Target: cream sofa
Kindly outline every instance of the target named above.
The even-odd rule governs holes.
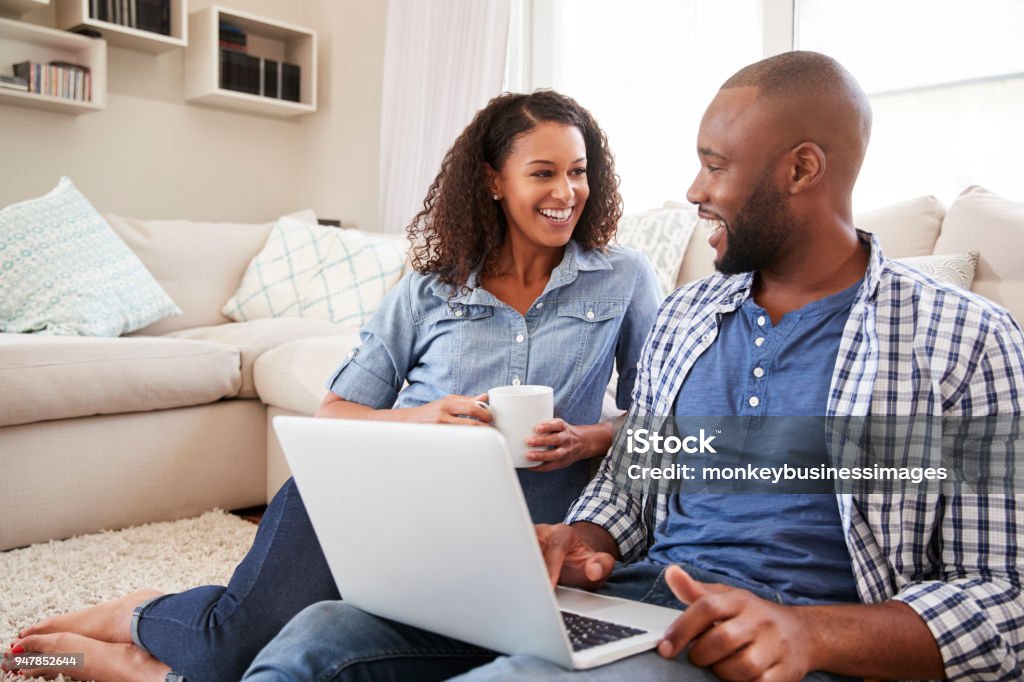
[[[233,293],[250,261],[263,246],[273,225],[134,220],[107,214],[107,220],[184,312],[124,337],[108,338],[0,334],[0,468],[0,550],[102,529],[191,516],[213,507],[232,509],[264,504],[287,475],[279,455],[273,458],[268,478],[268,413],[312,414],[323,395],[323,380],[358,339],[358,329],[315,319],[287,318],[232,322],[220,310]],[[311,211],[294,215],[308,223],[317,220]]]
[[[60,338],[0,334],[0,516],[0,549],[97,530],[193,515],[211,507],[238,508],[265,503],[287,477],[288,471],[269,425],[276,414],[312,414],[324,394],[324,381],[358,337],[358,330],[315,320],[282,318],[233,324],[219,313],[251,259],[260,249],[272,226],[142,221],[106,216],[185,313],[116,339]],[[918,198],[857,217],[858,227],[877,233],[888,256],[900,258],[976,251],[980,256],[971,289],[1006,306],[1018,320],[1024,319],[1024,214],[1024,206],[975,187],[967,189],[947,210],[933,197]],[[681,284],[711,272],[713,257],[701,230],[682,244],[677,281]],[[669,204],[653,213],[679,211],[679,205]],[[646,244],[650,253],[660,248],[658,242]]]

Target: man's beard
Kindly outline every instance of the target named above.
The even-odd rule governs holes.
[[[744,204],[727,230],[727,247],[722,257],[714,262],[716,269],[725,275],[730,275],[761,270],[771,265],[782,250],[792,231],[793,217],[781,192],[773,186],[770,174],[766,172],[761,181]]]

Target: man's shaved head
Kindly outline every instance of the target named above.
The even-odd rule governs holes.
[[[860,169],[870,136],[872,112],[866,95],[854,78],[839,62],[823,54],[807,51],[794,51],[777,55],[744,67],[725,82],[720,89],[751,87],[757,90],[756,102],[771,110],[778,125],[779,145],[784,146],[807,140],[820,145],[838,166],[833,168],[851,188]]]

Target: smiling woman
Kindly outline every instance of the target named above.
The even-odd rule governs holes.
[[[518,470],[524,497],[534,522],[560,521],[589,478],[590,458],[603,456],[611,442],[611,424],[600,423],[603,399],[614,367],[618,367],[617,405],[627,409],[640,352],[660,299],[653,268],[640,253],[609,244],[622,208],[606,137],[588,112],[567,96],[545,92],[500,95],[479,112],[449,151],[410,230],[415,270],[394,287],[362,330],[360,345],[350,351],[328,383],[329,390],[317,413],[321,417],[443,423],[486,429],[492,418],[483,402],[489,389],[505,385],[538,384],[553,388],[554,418],[540,422],[525,443],[536,466]],[[226,586],[205,586],[170,595],[144,590],[79,612],[52,617],[23,630],[17,645],[28,652],[86,651],[86,668],[75,673],[85,679],[165,679],[170,669],[190,680],[240,678],[256,654],[297,613],[310,604],[340,597],[294,482],[289,479],[268,506],[252,548]],[[452,482],[472,485],[454,471]]]

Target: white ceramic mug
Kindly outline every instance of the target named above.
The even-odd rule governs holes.
[[[499,429],[505,438],[513,466],[520,468],[538,467],[542,462],[527,459],[526,452],[542,450],[544,448],[531,448],[526,445],[526,440],[535,434],[535,428],[538,423],[553,418],[553,389],[547,386],[535,385],[511,385],[488,389],[488,403],[479,403],[492,414],[492,425]]]

